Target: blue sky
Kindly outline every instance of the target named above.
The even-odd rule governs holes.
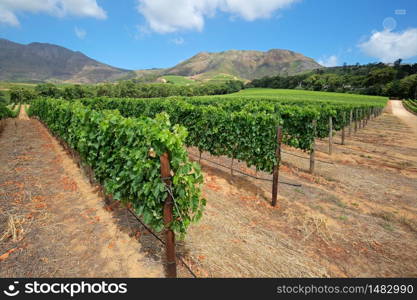
[[[216,0],[50,0],[47,5],[44,0],[0,0],[0,37],[21,43],[42,42],[57,44],[83,53],[99,61],[118,67],[130,69],[143,69],[157,67],[170,67],[202,51],[214,52],[235,49],[265,50],[276,48],[292,50],[313,58],[325,65],[336,65],[374,62],[379,61],[390,62],[399,57],[411,62],[417,62],[417,0],[411,0]]]

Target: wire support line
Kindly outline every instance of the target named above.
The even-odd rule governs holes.
[[[247,176],[257,180],[272,182],[274,181],[272,179],[264,178],[263,178],[251,175],[236,169],[232,168],[232,170],[245,176]],[[230,167],[213,161],[205,158],[201,157],[202,160],[205,160],[219,166],[229,169],[231,169]],[[302,185],[301,184],[297,184],[285,182],[283,181],[279,181],[279,183],[291,186],[298,187],[302,187]],[[190,155],[200,159],[198,156],[191,153],[188,154]]]
[[[294,156],[308,160],[311,158],[307,157],[306,157],[291,153],[284,150],[282,150],[283,153]],[[325,161],[317,159],[314,160],[316,161],[328,164],[334,165],[334,163],[332,162]]]

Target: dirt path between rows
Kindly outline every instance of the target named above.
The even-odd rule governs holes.
[[[26,113],[25,107],[29,108],[29,105],[21,105],[18,117],[18,120],[29,120],[29,118],[27,114]]]
[[[405,109],[402,103],[402,101],[398,100],[391,100],[390,103],[393,115],[396,116],[401,119],[404,123],[408,125],[415,134],[417,138],[417,116],[416,116]]]
[[[163,265],[160,261],[156,261],[143,251],[144,247],[133,234],[120,225],[128,217],[122,213],[115,214],[112,208],[105,206],[103,200],[97,195],[80,170],[40,122],[28,118],[22,105],[19,119],[9,119],[0,139],[0,277],[164,277]]]

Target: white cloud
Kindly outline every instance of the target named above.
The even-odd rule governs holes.
[[[19,24],[19,22],[16,16],[11,12],[5,9],[0,6],[0,23],[5,23],[12,26],[18,26]]]
[[[83,39],[85,38],[87,34],[86,30],[83,29],[78,27],[76,27],[75,26],[74,31],[76,35],[79,39]]]
[[[19,22],[16,14],[25,12],[32,13],[45,13],[53,16],[62,17],[69,15],[84,17],[92,17],[100,19],[104,19],[107,17],[105,11],[97,4],[96,0],[0,0],[0,23],[4,23],[13,26],[18,26]]]
[[[172,39],[169,41],[177,45],[180,45],[184,44],[185,40],[181,37],[176,38]]]
[[[401,32],[394,32],[389,30],[385,30],[380,32],[374,32],[368,40],[359,44],[359,46],[363,52],[369,56],[380,59],[383,63],[390,63],[400,58],[403,59],[408,59],[417,56],[417,28],[412,28]]]
[[[150,29],[159,33],[169,33],[181,30],[195,30],[200,31],[204,28],[205,18],[214,16],[217,11],[228,13],[233,17],[240,17],[247,21],[251,21],[262,18],[268,18],[272,16],[274,12],[301,0],[178,0],[174,1],[170,0],[138,0],[138,10],[145,18]]]
[[[240,16],[244,19],[248,21],[252,21],[261,18],[270,18],[274,12],[287,6],[297,1],[293,0],[227,0],[218,2],[224,2],[220,4],[221,10]]]
[[[332,56],[325,57],[322,59],[318,60],[318,63],[323,66],[328,67],[333,67],[338,65],[338,57],[335,55],[330,55]]]

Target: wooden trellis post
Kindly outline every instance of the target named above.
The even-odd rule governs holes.
[[[317,122],[315,119],[313,122],[313,136],[311,148],[310,153],[310,173],[313,174],[314,174],[315,166],[315,142],[316,130]]]
[[[343,118],[342,133],[342,139],[341,144],[344,145],[345,143],[345,128],[346,116],[346,112],[343,112]]]
[[[351,137],[352,131],[352,124],[353,114],[353,110],[350,110],[349,123],[349,137]]]
[[[277,163],[274,167],[273,176],[272,197],[271,205],[274,207],[276,206],[278,193],[278,192],[279,170],[281,162],[281,155],[282,135],[282,130],[281,126],[278,126],[277,131],[277,140],[276,157]]]
[[[364,109],[362,109],[362,116],[361,114],[362,118],[362,128],[365,128],[366,124],[366,110]]]
[[[329,118],[329,155],[333,154],[332,153],[333,137],[333,123],[331,115]]]
[[[166,249],[167,266],[166,269],[168,278],[176,278],[177,276],[176,258],[175,241],[175,234],[170,227],[174,219],[173,214],[174,200],[170,192],[168,192],[167,197],[164,204],[163,211],[163,218],[165,227]],[[161,176],[163,181],[169,190],[172,184],[171,176],[170,161],[168,153],[164,153],[160,158],[161,168]]]
[[[366,110],[364,109],[362,109],[362,128],[365,128],[366,124]]]
[[[356,133],[358,129],[358,109],[356,109],[355,112],[354,128],[354,133]]]

